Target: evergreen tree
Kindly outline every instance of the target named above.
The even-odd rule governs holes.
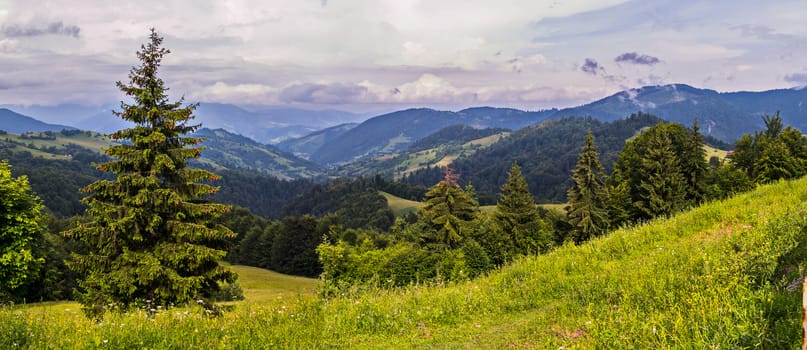
[[[36,277],[38,269],[44,261],[41,257],[36,257],[33,253],[32,244],[41,238],[43,224],[42,205],[37,197],[32,193],[26,176],[12,178],[10,167],[6,161],[1,161],[0,166],[0,282],[0,302],[10,297],[11,292]]]
[[[419,211],[419,216],[429,229],[424,238],[425,243],[454,249],[458,247],[464,237],[470,230],[470,222],[474,220],[478,213],[478,204],[475,199],[466,193],[456,182],[458,177],[451,169],[447,167],[445,179],[432,187],[426,194],[424,206]]]
[[[686,179],[681,171],[678,159],[673,151],[670,138],[663,133],[652,138],[646,155],[643,159],[641,171],[642,179],[638,190],[640,199],[634,204],[643,213],[645,218],[650,218],[662,215],[669,215],[684,208],[687,189]]]
[[[594,144],[594,136],[590,131],[586,137],[586,141],[579,156],[578,162],[572,173],[572,185],[568,192],[568,205],[566,209],[569,223],[573,228],[576,242],[581,242],[604,233],[608,227],[608,219],[606,205],[605,176],[603,168],[599,160],[599,156]]]
[[[163,39],[152,28],[148,42],[137,54],[141,64],[131,69],[128,84],[117,83],[118,88],[131,98],[132,104],[121,102],[121,110],[114,115],[136,124],[131,128],[120,130],[110,135],[112,139],[124,141],[105,150],[114,160],[97,166],[100,170],[116,174],[115,180],[98,180],[83,189],[90,193],[84,200],[91,221],[65,232],[67,236],[83,241],[90,249],[87,254],[73,254],[71,268],[87,276],[80,284],[83,291],[78,298],[88,316],[101,317],[106,310],[125,310],[142,303],[152,308],[197,300],[211,312],[218,312],[206,299],[219,289],[219,282],[234,282],[236,276],[218,263],[227,253],[222,249],[225,238],[234,236],[229,229],[212,221],[229,210],[228,206],[207,202],[204,197],[215,193],[218,188],[204,182],[218,180],[212,172],[186,167],[188,159],[200,157],[201,148],[195,147],[201,140],[184,136],[201,126],[188,124],[197,103],[182,107],[183,101],[169,102],[163,80],[158,77],[157,72],[163,58],[169,51],[161,46]]]
[[[707,154],[704,145],[704,138],[699,129],[698,119],[694,119],[692,128],[688,131],[689,137],[682,140],[680,155],[678,157],[680,164],[682,173],[686,179],[687,189],[685,199],[692,204],[696,204],[700,203],[705,199],[706,189],[705,179],[708,171],[708,162],[706,158]]]
[[[553,240],[548,226],[540,217],[537,210],[537,205],[528,189],[528,185],[522,174],[519,166],[515,162],[509,171],[507,182],[502,186],[500,198],[497,202],[494,218],[504,233],[511,235],[516,254],[533,254],[546,251],[551,245]]]

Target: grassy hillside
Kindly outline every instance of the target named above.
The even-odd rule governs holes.
[[[303,277],[282,274],[269,270],[249,266],[237,265],[232,265],[232,270],[237,273],[239,277],[238,281],[243,290],[245,299],[250,302],[266,302],[282,298],[292,298],[298,295],[313,295],[316,290],[317,280]]]
[[[528,348],[543,349],[574,348],[789,348],[800,344],[800,291],[786,288],[789,284],[798,285],[797,276],[805,270],[807,213],[802,205],[807,195],[807,179],[770,185],[725,201],[715,202],[666,220],[658,220],[639,227],[623,229],[580,246],[565,245],[544,256],[524,258],[476,280],[444,286],[419,286],[390,291],[369,289],[326,300],[306,295],[263,302],[243,302],[221,319],[206,319],[195,309],[166,312],[149,321],[141,314],[107,317],[102,324],[89,321],[79,314],[15,308],[0,309],[0,348],[100,348],[381,348]]]
[[[388,205],[395,215],[398,216],[404,215],[411,212],[416,212],[424,203],[420,202],[404,199],[382,191],[378,192],[386,198]]]

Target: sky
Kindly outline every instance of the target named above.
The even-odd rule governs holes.
[[[675,83],[723,91],[757,91],[807,85],[807,5],[803,1],[687,0],[306,0],[66,1],[0,0],[0,105],[112,104],[123,99],[114,82],[127,80],[129,68],[138,63],[135,54],[154,26],[172,52],[164,58],[160,73],[174,98],[184,96],[187,101],[212,102],[368,112],[414,107],[453,109],[482,105],[535,110],[584,104],[628,88]]]

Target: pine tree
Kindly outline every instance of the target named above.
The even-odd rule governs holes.
[[[537,206],[518,165],[514,163],[509,171],[507,182],[502,186],[500,198],[497,202],[496,209],[493,215],[494,219],[503,231],[511,236],[517,254],[534,254],[546,251],[551,246],[552,238],[548,226],[540,217],[537,210]]]
[[[687,187],[686,180],[680,169],[679,161],[672,149],[671,140],[667,134],[658,134],[651,138],[647,152],[643,159],[640,171],[642,180],[638,189],[639,199],[635,204],[646,219],[662,215],[669,215],[682,209],[685,205],[685,198]]]
[[[42,233],[43,225],[42,205],[39,200],[31,191],[27,178],[23,176],[12,178],[10,166],[6,161],[1,161],[0,166],[0,282],[0,302],[7,298],[12,291],[32,280],[36,275],[39,268],[44,261],[41,257],[37,257],[33,254],[32,245]]]
[[[427,244],[454,249],[458,247],[470,229],[469,225],[476,217],[478,213],[478,204],[475,199],[466,193],[457,183],[458,175],[451,169],[447,167],[445,179],[434,186],[426,193],[424,206],[419,211],[419,216],[430,230],[424,238]]]
[[[706,158],[707,154],[704,145],[704,139],[700,132],[697,119],[695,119],[691,129],[688,134],[689,137],[683,140],[679,158],[682,172],[685,178],[687,185],[686,200],[693,204],[701,203],[705,199],[706,187],[705,180],[709,166]]]
[[[183,101],[169,102],[163,80],[157,75],[163,56],[171,52],[161,46],[163,39],[152,28],[148,42],[136,53],[141,65],[131,68],[128,85],[117,81],[117,85],[133,103],[121,102],[121,111],[115,112],[116,116],[134,123],[134,127],[115,132],[109,137],[123,142],[108,148],[105,152],[114,159],[97,167],[101,170],[116,174],[115,180],[99,180],[83,189],[90,194],[84,200],[91,221],[65,232],[66,236],[83,241],[90,249],[87,254],[73,254],[72,268],[87,277],[79,283],[83,291],[78,298],[88,316],[101,317],[106,310],[125,311],[134,306],[144,306],[155,311],[157,306],[177,305],[196,300],[212,313],[218,310],[205,299],[219,289],[219,281],[234,282],[235,275],[217,263],[225,256],[224,239],[233,236],[232,230],[210,222],[229,210],[228,206],[208,202],[205,198],[219,189],[205,182],[219,179],[216,175],[208,171],[186,167],[188,159],[199,157],[202,149],[195,146],[202,140],[184,136],[201,126],[188,124],[198,103],[182,107]]]
[[[594,144],[594,136],[590,131],[586,138],[586,142],[579,156],[578,162],[572,173],[573,184],[568,191],[568,201],[567,214],[568,220],[575,233],[575,239],[578,243],[600,235],[608,229],[608,216],[606,204],[605,177],[603,168],[599,160],[599,156]]]

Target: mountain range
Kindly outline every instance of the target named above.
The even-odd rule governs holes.
[[[460,111],[441,111],[424,108],[402,110],[369,118],[365,115],[333,110],[315,111],[288,108],[260,107],[243,108],[230,104],[202,103],[196,112],[196,121],[211,129],[220,129],[247,137],[262,144],[277,144],[278,148],[322,166],[332,167],[353,162],[360,159],[396,154],[405,150],[415,142],[448,126],[463,125],[479,128],[501,128],[515,130],[547,120],[573,116],[590,117],[602,121],[614,121],[639,111],[655,115],[663,119],[689,125],[697,118],[703,132],[720,140],[731,143],[744,133],[750,133],[762,128],[762,115],[780,112],[785,123],[807,131],[807,89],[794,88],[755,92],[720,92],[678,84],[629,89],[590,103],[571,108],[528,111],[505,108],[482,107],[465,109]],[[5,109],[4,114],[15,118],[0,120],[0,129],[15,132],[53,130],[72,127],[103,132],[119,129],[126,126],[121,120],[110,115],[111,106],[101,107],[92,115],[93,108],[74,105],[59,107],[16,106],[21,110],[51,122],[62,116],[72,121],[69,126],[43,123],[39,124],[20,114]]]

